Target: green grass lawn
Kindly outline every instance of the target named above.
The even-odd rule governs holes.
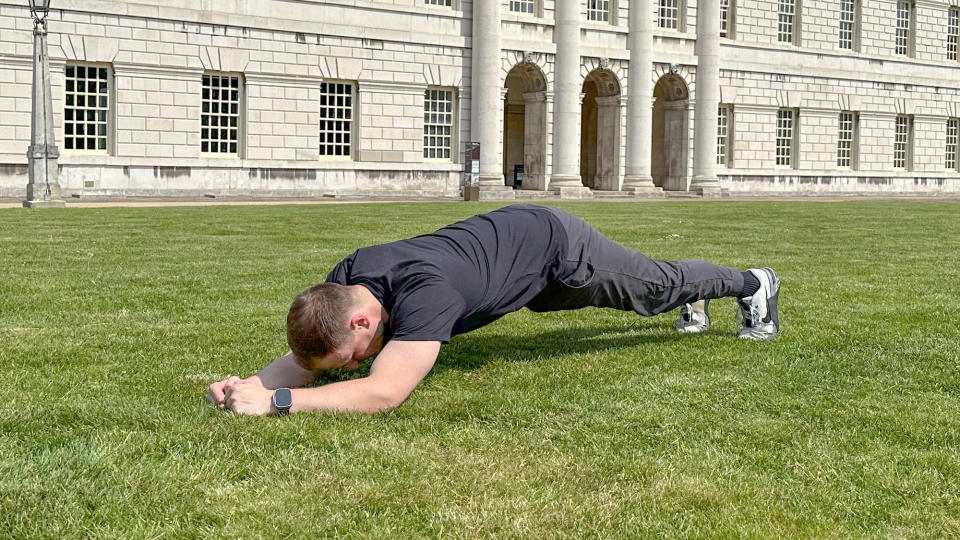
[[[0,211],[0,537],[515,537],[935,537],[960,535],[960,204],[949,202],[728,202],[574,203],[561,205],[621,242],[659,258],[700,258],[736,267],[773,266],[782,278],[780,337],[771,343],[737,341],[732,299],[712,303],[713,329],[704,336],[677,336],[672,313],[648,319],[606,309],[547,314],[517,313],[446,345],[436,367],[401,408],[378,415],[304,414],[281,419],[241,417],[203,403],[207,383],[231,374],[248,375],[285,351],[284,316],[292,298],[358,247],[426,232],[494,206],[462,203]]]

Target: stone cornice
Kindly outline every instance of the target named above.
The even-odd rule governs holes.
[[[115,74],[126,76],[136,76],[149,78],[168,79],[192,79],[202,75],[205,69],[185,66],[168,66],[122,62],[112,62]]]
[[[0,54],[0,65],[12,67],[19,67],[25,69],[32,69],[32,57],[30,56],[8,55]]]
[[[361,91],[367,92],[384,93],[422,95],[428,86],[426,83],[401,83],[390,81],[367,81],[362,80],[358,81]]]
[[[71,11],[114,16],[176,21],[207,26],[223,26],[295,33],[327,35],[331,36],[376,39],[395,42],[411,42],[434,46],[457,47],[467,47],[470,39],[464,35],[454,36],[415,30],[436,27],[430,20],[437,21],[444,26],[451,24],[469,28],[471,24],[470,14],[460,10],[438,9],[412,5],[394,6],[385,3],[360,0],[349,0],[349,3],[335,0],[301,0],[305,7],[324,7],[333,10],[348,10],[381,12],[387,15],[386,19],[396,21],[394,28],[374,28],[362,25],[362,19],[354,24],[335,24],[318,17],[314,20],[306,18],[289,19],[278,16],[268,17],[221,11],[194,9],[198,2],[177,1],[149,3],[142,0],[129,2],[114,0],[58,0],[50,14],[51,20],[56,20],[58,11]],[[8,0],[0,0],[0,6],[26,8],[21,3]],[[408,21],[412,18],[423,18],[422,22]],[[298,10],[292,13],[302,13]],[[182,6],[171,5],[178,3]]]
[[[960,64],[954,63],[947,64],[921,60],[868,55],[857,53],[757,44],[749,44],[734,41],[721,44],[721,77],[727,72],[738,72],[782,75],[815,78],[825,78],[863,82],[873,82],[935,88],[940,87],[960,89]],[[762,61],[744,60],[744,53],[763,53]],[[903,72],[915,69],[923,71],[924,75],[918,76]],[[931,72],[940,76],[930,76]]]
[[[255,83],[269,86],[274,85],[278,86],[291,87],[316,88],[323,82],[324,78],[319,76],[299,75],[282,75],[244,72],[244,78],[249,83]]]

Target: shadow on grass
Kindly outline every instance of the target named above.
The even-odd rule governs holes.
[[[523,335],[511,334],[467,334],[454,337],[451,343],[443,346],[437,362],[430,373],[437,374],[450,370],[467,371],[478,369],[492,361],[505,362],[526,362],[568,355],[591,354],[638,347],[650,344],[661,344],[691,337],[672,332],[665,332],[659,324],[636,324],[630,325],[611,324],[572,328],[562,328]],[[334,370],[321,374],[320,380],[325,383],[368,376],[371,361],[354,371]]]

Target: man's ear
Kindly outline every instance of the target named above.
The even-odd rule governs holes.
[[[370,321],[368,317],[362,313],[358,313],[353,316],[350,321],[350,326],[351,330],[364,329],[370,329]]]

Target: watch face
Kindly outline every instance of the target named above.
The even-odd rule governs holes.
[[[289,408],[292,404],[292,396],[291,392],[289,388],[280,388],[275,391],[273,396],[274,404],[277,409],[285,409]]]

